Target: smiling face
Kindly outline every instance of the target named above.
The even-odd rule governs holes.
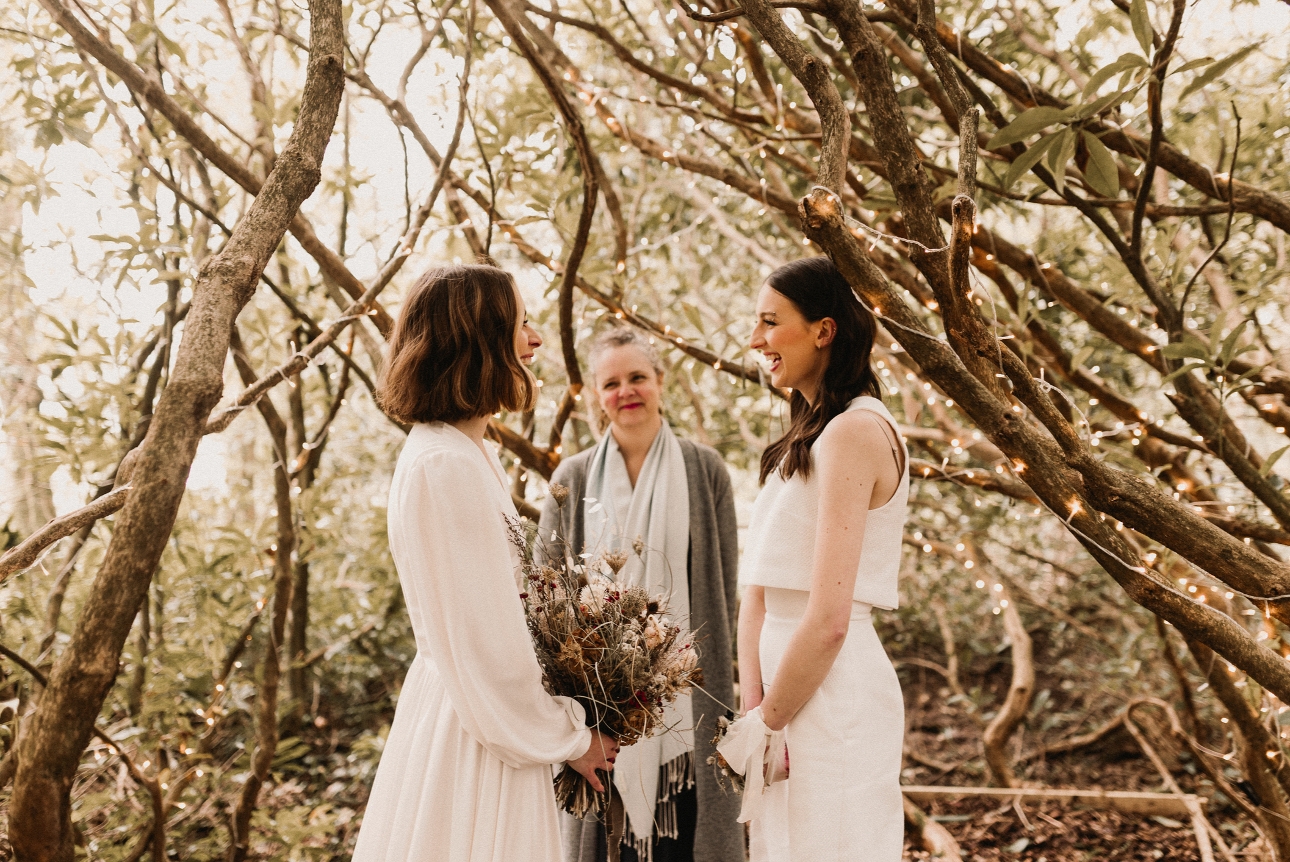
[[[814,322],[808,321],[794,303],[768,285],[764,285],[759,292],[756,308],[757,320],[749,346],[761,352],[767,361],[772,384],[778,388],[790,388],[801,392],[809,401],[813,400],[829,360],[829,348],[836,330],[836,323],[829,317]]]
[[[517,289],[516,296],[518,311],[519,325],[516,332],[515,343],[516,352],[523,364],[529,365],[533,362],[536,349],[542,345],[543,341],[529,322],[524,301]]]
[[[596,357],[594,386],[598,403],[611,424],[624,429],[634,428],[660,422],[660,407],[662,388],[662,374],[655,370],[648,356],[636,346],[628,344],[607,348]]]

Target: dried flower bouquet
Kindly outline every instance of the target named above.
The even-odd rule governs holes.
[[[621,586],[615,578],[630,558],[626,552],[574,555],[559,535],[539,536],[531,546],[521,525],[512,524],[512,541],[520,551],[523,587],[520,596],[548,692],[573,698],[583,705],[589,726],[615,738],[622,747],[664,730],[664,708],[695,685],[703,684],[692,634],[667,618],[666,596],[651,596],[642,588]],[[555,780],[556,798],[561,807],[579,818],[599,813],[607,802],[580,774],[566,766]],[[562,506],[569,490],[553,484],[550,492]],[[645,550],[638,538],[632,551],[639,556]],[[543,552],[535,556],[534,545]]]

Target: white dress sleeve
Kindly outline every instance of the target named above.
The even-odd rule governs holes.
[[[420,644],[438,671],[456,713],[466,731],[497,758],[511,767],[561,763],[585,754],[591,742],[582,706],[569,698],[552,696],[543,689],[542,675],[524,618],[503,516],[483,483],[497,480],[460,453],[437,452],[418,459],[396,491],[398,512],[400,578],[404,589],[417,593],[407,605],[421,616],[426,643]]]

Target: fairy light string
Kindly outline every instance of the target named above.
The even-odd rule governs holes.
[[[1066,529],[1084,542],[1094,547],[1127,570],[1147,577],[1158,586],[1173,595],[1213,613],[1224,613],[1203,600],[1204,594],[1192,586],[1202,600],[1194,599],[1187,593],[1177,588],[1153,569],[1130,562],[1074,524],[1074,519],[1085,509],[1077,497],[1072,502],[1069,514],[1063,518],[1046,501],[1039,499],[1040,505],[1062,521]],[[934,250],[918,241],[884,232],[846,215],[840,197],[830,189],[817,185],[813,189],[825,191],[831,203],[838,205],[846,225],[860,230],[874,238],[875,243],[880,240],[890,243],[903,243],[907,246],[920,248],[926,254],[949,251],[949,244]],[[1177,554],[1178,559],[1195,572],[1224,585],[1227,600],[1237,595],[1244,598],[1257,608],[1262,604],[1264,620],[1271,620],[1270,603],[1290,599],[1290,593],[1262,596],[1249,593],[1231,586],[1190,559]],[[1095,430],[1089,417],[1067,393],[1047,380],[1041,368],[1041,376],[1032,379],[1044,394],[1058,393],[1078,416],[1076,427],[1086,429],[1090,447],[1097,447],[1104,434]],[[858,300],[887,326],[892,326],[916,336],[943,343],[944,336],[937,338],[924,331],[910,327],[888,316],[882,315],[880,308],[871,306],[856,293]],[[996,332],[1000,322],[993,295],[979,284],[974,284],[968,295],[980,305],[984,301],[976,296],[978,286],[985,298],[990,300],[991,322]],[[1142,433],[1149,433],[1148,421],[1145,416],[1142,421],[1123,425],[1112,433],[1134,432],[1134,445]],[[953,480],[961,474],[973,479],[972,470],[949,472],[944,469],[947,463],[947,459],[940,472],[946,479]],[[1023,461],[1018,460],[1007,465],[1008,470],[1021,482],[1019,474],[1027,468]],[[999,369],[1003,372],[1002,347],[996,338]],[[1045,265],[1038,267],[1041,277],[1047,287],[1047,279],[1042,270],[1049,267]],[[1181,584],[1187,587],[1186,578],[1179,578]],[[1117,522],[1117,530],[1123,528],[1122,522]],[[1007,380],[1005,373],[997,375]],[[1217,587],[1210,586],[1211,590],[1218,591]],[[1013,410],[1021,411],[1015,404]],[[1097,512],[1104,519],[1106,514]],[[1229,663],[1229,670],[1235,669]]]

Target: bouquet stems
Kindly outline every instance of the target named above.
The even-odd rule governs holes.
[[[557,802],[562,809],[581,819],[589,815],[598,815],[608,807],[610,780],[608,773],[601,771],[596,772],[606,789],[603,793],[597,792],[581,774],[566,765],[555,780],[555,792]]]

